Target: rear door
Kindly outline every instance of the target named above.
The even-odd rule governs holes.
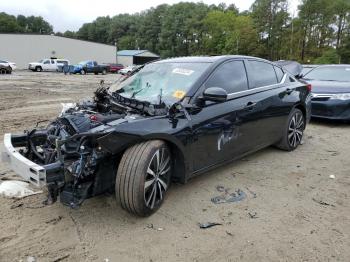
[[[284,102],[285,96],[289,95],[286,91],[284,83],[286,77],[281,69],[266,61],[251,59],[253,60],[246,60],[247,69],[250,86],[246,96],[241,99],[246,105],[244,109],[238,112],[238,117],[241,122],[244,146],[244,152],[253,151],[265,146],[271,145],[279,140],[281,132],[290,110],[290,105]]]

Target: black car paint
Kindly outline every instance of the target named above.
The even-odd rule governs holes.
[[[86,132],[74,135],[61,143],[80,137],[89,138],[96,147],[94,152],[99,160],[92,180],[82,179],[81,184],[74,190],[70,184],[65,185],[64,167],[63,163],[45,165],[49,191],[56,198],[58,189],[62,190],[60,194],[61,202],[74,207],[80,204],[86,198],[114,189],[116,171],[120,159],[125,150],[133,145],[144,141],[156,139],[165,141],[168,145],[173,156],[173,167],[172,180],[184,183],[192,177],[218,166],[278,142],[282,138],[284,129],[286,130],[288,117],[293,108],[297,108],[302,111],[307,123],[310,118],[310,93],[305,84],[296,80],[293,76],[286,72],[282,81],[273,85],[255,88],[256,84],[251,75],[248,60],[257,60],[275,65],[268,61],[252,57],[238,56],[223,56],[219,57],[193,57],[179,58],[160,61],[154,63],[181,62],[195,62],[208,63],[209,67],[193,85],[182,100],[170,106],[168,112],[145,117],[138,117],[118,120],[116,125],[103,124]],[[227,101],[217,102],[203,100],[203,94],[208,79],[219,66],[226,62],[233,60],[244,61],[248,79],[248,89],[227,95]],[[25,146],[28,140],[28,134],[12,138],[13,145]],[[118,101],[118,94],[112,93],[107,98]],[[41,137],[38,133],[37,140],[46,139],[45,131]]]
[[[236,59],[242,60],[253,59],[249,57],[235,57],[226,56],[219,58],[185,58],[171,59],[177,61],[191,61],[212,62],[211,66],[195,84],[188,94],[188,99],[197,109],[189,108],[190,121],[184,115],[171,119],[167,116],[160,116],[142,119],[132,122],[121,124],[115,127],[113,132],[97,140],[108,150],[112,150],[116,153],[121,152],[126,148],[137,142],[152,139],[161,139],[169,143],[174,151],[185,161],[180,171],[176,172],[176,176],[181,182],[185,182],[194,175],[202,173],[209,169],[278,142],[282,136],[282,131],[287,121],[288,116],[293,107],[298,107],[303,111],[308,122],[310,118],[310,96],[305,84],[296,81],[293,77],[286,74],[287,82],[271,86],[254,89],[254,83],[250,81],[249,90],[236,94],[232,94],[226,102],[220,103],[210,103],[206,105],[197,107],[198,101],[205,88],[205,82],[216,67],[229,60]],[[230,141],[223,145],[221,150],[218,150],[218,140],[222,135],[231,137]],[[260,61],[269,62],[265,60],[257,59]],[[250,103],[255,103],[251,107]]]

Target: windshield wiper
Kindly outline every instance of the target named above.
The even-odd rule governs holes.
[[[133,92],[131,98],[135,98],[135,95],[139,93],[147,88],[151,87],[151,86],[147,81],[146,86],[146,87],[140,89],[140,90]]]

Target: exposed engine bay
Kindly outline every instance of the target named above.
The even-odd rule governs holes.
[[[33,162],[45,168],[46,174],[46,182],[49,193],[47,202],[50,204],[55,202],[59,196],[62,203],[74,208],[78,207],[85,199],[102,193],[114,190],[114,184],[117,167],[116,161],[120,156],[113,150],[109,150],[104,145],[110,142],[103,142],[103,138],[114,132],[115,127],[131,121],[137,121],[144,118],[167,114],[168,108],[164,103],[156,105],[121,96],[116,92],[110,93],[107,88],[101,87],[96,90],[94,98],[85,100],[71,105],[63,110],[59,117],[48,124],[46,128],[37,128],[12,137],[12,144],[19,149],[19,153]],[[100,144],[98,139],[102,140]]]

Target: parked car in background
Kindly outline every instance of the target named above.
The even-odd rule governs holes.
[[[4,60],[0,60],[0,65],[7,67],[9,66],[11,67],[11,71],[13,71],[17,68],[15,63]]]
[[[49,194],[48,203],[55,202],[58,198],[64,204],[76,209],[85,199],[107,192],[115,191],[116,197],[123,208],[138,216],[147,216],[155,212],[163,203],[171,181],[184,183],[196,175],[271,145],[287,151],[295,150],[302,141],[304,130],[310,118],[310,86],[299,81],[292,75],[277,65],[266,60],[244,56],[219,56],[215,57],[183,57],[154,62],[141,67],[122,80],[109,87],[102,86],[96,90],[94,99],[86,100],[67,108],[62,114],[43,129],[37,128],[21,134],[5,134],[4,139],[5,151],[4,158],[15,172],[36,185],[47,185]]]
[[[120,70],[124,68],[124,66],[122,64],[108,63],[103,64],[109,67],[109,72],[112,73],[118,73],[119,71]]]
[[[130,65],[132,66],[128,66],[122,69],[120,69],[118,73],[124,75],[126,75],[137,69],[137,68],[141,66],[134,65]]]
[[[33,62],[29,63],[28,68],[30,70],[39,72],[44,71],[57,71],[59,70],[59,66],[69,65],[69,60],[65,59],[49,58],[51,59],[43,59],[37,62]]]
[[[301,77],[303,80],[312,85],[312,97],[311,101],[312,107],[312,117],[321,118],[350,121],[350,65],[320,65],[315,67],[310,71]]]
[[[106,74],[109,70],[109,66],[107,65],[98,64],[96,61],[83,61],[74,66],[72,73],[76,74],[77,73],[83,74],[92,73],[97,74],[101,73],[102,74]]]
[[[10,65],[4,65],[0,64],[0,74],[10,74],[12,73],[12,69]]]

